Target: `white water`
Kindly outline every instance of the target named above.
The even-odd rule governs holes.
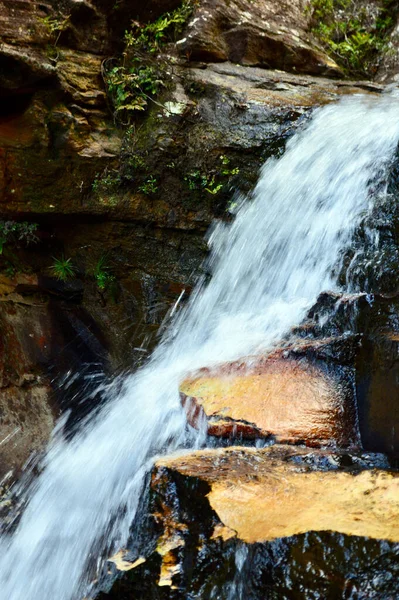
[[[300,320],[322,290],[337,288],[330,272],[338,259],[340,250],[348,246],[353,230],[370,203],[369,186],[393,155],[399,136],[399,100],[393,96],[375,99],[355,98],[318,110],[304,132],[294,136],[281,160],[269,160],[264,167],[252,201],[242,205],[232,226],[219,225],[211,235],[213,276],[208,286],[198,286],[185,310],[177,317],[147,365],[125,381],[123,392],[114,395],[100,414],[68,443],[59,432],[47,455],[43,471],[29,491],[29,502],[17,530],[9,539],[4,535],[0,545],[0,594],[2,600],[79,600],[88,592],[87,561],[99,556],[105,545],[104,538],[116,548],[125,544],[140,494],[144,472],[155,453],[176,447],[184,437],[184,419],[178,398],[178,382],[189,370],[267,349]]]

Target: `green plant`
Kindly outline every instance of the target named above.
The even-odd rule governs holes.
[[[220,172],[222,176],[226,176],[229,177],[238,174],[241,170],[237,167],[232,169],[230,168],[229,167],[231,161],[230,160],[227,156],[221,154],[220,159],[222,167]]]
[[[207,187],[204,189],[210,194],[214,195],[218,194],[221,189],[223,188],[224,184],[222,183],[217,183],[214,175],[209,181]]]
[[[8,243],[15,245],[17,245],[21,242],[27,245],[39,241],[35,233],[38,227],[38,223],[18,222],[10,220],[8,221],[0,220],[0,254],[3,253],[4,246]]]
[[[94,180],[92,184],[92,188],[93,192],[98,193],[108,193],[118,187],[120,183],[120,178],[119,173],[115,171],[109,172],[108,173],[107,168],[102,174],[97,173]]]
[[[75,276],[76,271],[74,267],[71,262],[71,258],[65,259],[64,255],[62,255],[61,258],[57,258],[53,257],[54,262],[52,266],[51,265],[51,270],[54,276],[59,280],[64,282],[71,279]]]
[[[132,154],[134,155],[130,155],[126,160],[126,163],[135,170],[145,170],[146,168],[146,162],[142,155],[136,154]]]
[[[154,176],[149,176],[143,184],[139,186],[138,190],[147,195],[154,194],[158,191],[157,180]]]
[[[191,172],[183,178],[191,191],[202,189],[212,195],[217,195],[229,181],[232,176],[237,175],[240,171],[238,167],[232,168],[230,166],[230,159],[224,155],[219,156],[220,166],[214,173],[204,174],[197,170]]]
[[[394,22],[391,15],[391,9],[394,3],[390,0],[385,1],[377,14],[373,15],[351,0],[311,0],[307,8],[311,15],[311,30],[344,70],[350,74],[362,76],[368,76],[373,75],[377,68],[379,55],[387,50],[387,35]]]
[[[196,170],[191,172],[186,176],[184,178],[188,186],[191,191],[203,189],[208,185],[208,176],[201,174],[200,170]]]
[[[169,13],[165,13],[155,21],[145,24],[133,21],[130,30],[125,32],[125,49],[121,60],[109,59],[103,63],[103,75],[113,109],[115,119],[128,125],[133,114],[138,111],[144,111],[147,107],[149,101],[154,99],[166,85],[168,60],[160,54],[167,41],[174,41],[192,12],[195,0],[183,0],[181,6]]]
[[[98,287],[100,291],[103,291],[115,281],[115,276],[110,272],[110,268],[107,262],[107,258],[104,254],[104,256],[100,257],[95,266],[93,270],[93,275]]]
[[[66,30],[69,25],[70,15],[65,16],[60,15],[56,16],[48,16],[38,19],[46,28],[50,35],[55,35],[54,47],[56,46],[59,40],[61,33]]]

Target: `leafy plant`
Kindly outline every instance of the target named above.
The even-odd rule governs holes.
[[[98,260],[93,270],[93,275],[98,287],[100,291],[103,291],[110,285],[115,281],[115,276],[110,272],[110,268],[107,264],[107,257],[104,255]]]
[[[379,55],[387,50],[387,35],[394,23],[390,13],[393,2],[389,0],[385,1],[378,14],[372,15],[350,0],[311,0],[308,8],[312,17],[311,30],[319,39],[328,51],[332,54],[339,65],[350,74],[362,76],[368,76],[373,75],[377,68]]]
[[[208,182],[207,186],[205,189],[209,194],[216,195],[223,187],[224,183],[217,183],[216,178],[215,176],[212,176]]]
[[[64,282],[71,279],[75,276],[76,271],[74,267],[71,262],[71,258],[65,259],[64,255],[62,255],[61,258],[57,258],[53,257],[54,262],[52,266],[51,265],[51,270],[54,276],[59,280]]]
[[[151,176],[137,189],[147,195],[154,194],[158,191],[157,179],[153,176]]]
[[[197,170],[190,172],[187,176],[183,177],[191,191],[202,189],[212,195],[217,195],[228,182],[231,177],[238,174],[240,171],[238,167],[232,168],[230,166],[230,160],[226,155],[221,155],[219,158],[221,164],[218,170],[214,173],[204,174]]]
[[[58,15],[60,16],[50,16],[50,15],[43,18],[38,19],[46,28],[51,35],[56,35],[54,43],[54,47],[56,46],[59,40],[61,33],[66,30],[69,25],[70,19],[70,15],[66,16]]]
[[[174,41],[192,12],[196,0],[183,0],[181,6],[172,12],[164,14],[155,21],[144,25],[134,20],[130,30],[125,32],[125,49],[122,60],[116,62],[115,59],[110,59],[103,64],[103,74],[114,113],[115,119],[128,124],[133,114],[138,111],[144,111],[148,105],[148,101],[153,100],[166,85],[168,61],[161,56],[161,52],[167,41]]]
[[[191,172],[186,176],[184,178],[190,190],[192,191],[206,188],[208,184],[208,176],[201,174],[200,170],[196,170]]]
[[[120,184],[120,180],[119,173],[115,171],[109,173],[106,169],[102,174],[97,173],[94,180],[92,184],[92,188],[93,192],[99,193],[104,192],[109,192],[114,189]]]
[[[230,168],[229,167],[231,161],[230,160],[227,156],[221,154],[220,159],[222,167],[220,172],[222,176],[227,176],[229,177],[238,174],[240,171],[238,167],[232,169]]]
[[[16,245],[20,242],[24,243],[26,245],[37,242],[38,238],[35,233],[39,225],[35,223],[0,220],[0,254],[2,254],[5,244],[10,243]]]

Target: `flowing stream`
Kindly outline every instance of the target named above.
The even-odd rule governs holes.
[[[175,449],[184,441],[185,421],[178,394],[178,384],[187,372],[200,367],[267,350],[300,321],[322,290],[338,288],[332,273],[364,213],[370,209],[372,186],[383,174],[394,154],[399,137],[399,99],[391,95],[379,97],[353,97],[315,111],[310,122],[288,142],[285,154],[279,159],[270,159],[264,166],[252,199],[242,203],[232,225],[218,224],[210,236],[212,277],[209,283],[200,282],[184,309],[178,310],[162,340],[146,365],[124,381],[122,390],[110,387],[107,402],[100,412],[87,421],[72,439],[65,440],[60,426],[45,457],[41,473],[26,491],[27,505],[15,532],[3,535],[0,541],[0,596],[2,600],[79,600],[90,592],[87,567],[99,556],[124,546],[140,498],[144,477],[154,455]]]

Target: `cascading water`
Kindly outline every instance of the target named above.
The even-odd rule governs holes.
[[[3,535],[0,546],[0,595],[3,600],[79,600],[89,591],[88,566],[99,555],[125,545],[139,499],[144,477],[154,455],[177,447],[184,438],[185,421],[178,396],[178,383],[189,370],[268,349],[304,317],[305,312],[321,291],[338,287],[331,273],[370,202],[369,188],[392,159],[399,136],[399,99],[393,95],[384,97],[355,97],[316,111],[305,130],[291,139],[283,158],[269,160],[264,167],[252,200],[242,205],[232,225],[219,225],[211,234],[213,276],[208,284],[199,284],[186,307],[175,319],[147,365],[125,381],[122,391],[112,393],[105,407],[70,440],[63,439],[61,430],[57,433],[44,461],[42,472],[26,493],[27,505],[15,533]]]

